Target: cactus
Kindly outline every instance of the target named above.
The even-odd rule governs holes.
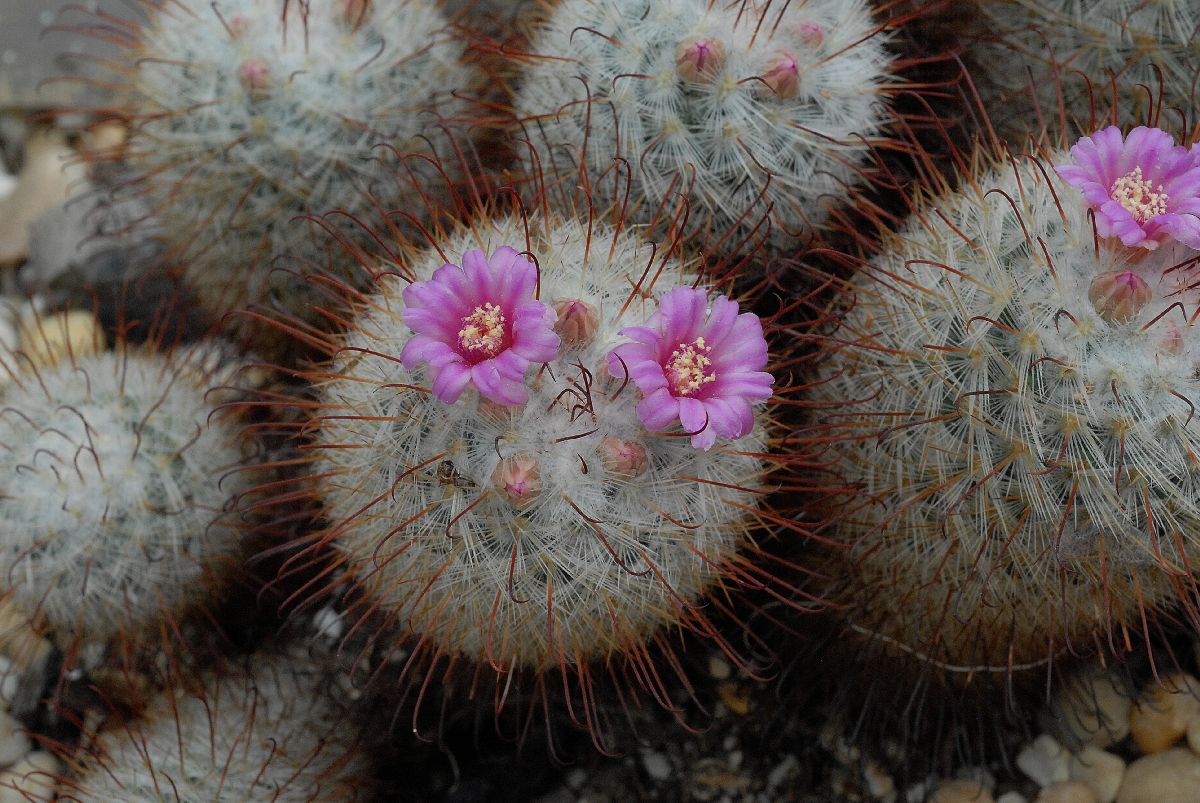
[[[253,482],[247,471],[234,471],[245,462],[234,418],[215,414],[218,398],[208,390],[227,383],[234,375],[228,355],[215,344],[158,353],[149,347],[94,353],[48,337],[63,330],[55,317],[30,328],[27,349],[2,355],[9,376],[0,428],[9,478],[1,504],[9,529],[0,556],[5,587],[18,607],[44,621],[64,648],[100,647],[119,635],[132,636],[165,616],[175,617],[210,599],[224,578],[236,571],[240,531],[225,513],[230,499]]]
[[[921,203],[906,225],[887,239],[884,250],[846,283],[841,324],[824,338],[826,358],[811,401],[827,411],[817,428],[834,443],[829,461],[858,494],[833,531],[857,547],[828,572],[843,577],[828,595],[845,606],[850,628],[895,654],[961,677],[1041,667],[1070,651],[1127,649],[1122,632],[1144,630],[1145,612],[1182,602],[1196,618],[1194,577],[1200,528],[1200,430],[1194,278],[1200,240],[1200,163],[1161,130],[1140,128],[1125,137],[1113,127],[1062,150],[1010,159],[998,152],[958,190]]]
[[[565,0],[533,36],[533,64],[524,73],[516,103],[517,114],[529,137],[546,143],[547,164],[578,161],[597,197],[621,204],[628,189],[630,212],[643,222],[686,215],[686,230],[712,238],[731,251],[759,239],[778,247],[824,228],[829,208],[864,177],[863,161],[889,119],[885,95],[890,61],[881,31],[864,0],[813,0],[798,4],[715,3],[708,0]],[[564,171],[568,182],[580,181],[574,171]],[[685,214],[678,202],[685,194],[689,207]]]
[[[146,194],[164,230],[169,259],[178,262],[206,308],[219,316],[243,306],[277,305],[311,319],[317,314],[307,309],[321,294],[294,277],[329,269],[345,276],[344,249],[319,229],[294,219],[337,211],[351,217],[367,217],[380,204],[420,216],[422,207],[440,200],[416,187],[443,186],[436,168],[424,157],[405,160],[419,180],[382,183],[376,180],[378,145],[391,146],[400,154],[429,153],[439,122],[460,113],[463,105],[450,93],[469,84],[472,75],[458,60],[461,48],[450,38],[444,17],[431,0],[386,3],[358,0],[304,4],[279,0],[187,0],[179,3],[147,4],[148,22],[137,28],[121,23],[129,39],[124,58],[134,123],[127,151],[135,173],[127,190]],[[350,227],[337,227],[341,236],[350,236]]]
[[[986,106],[1004,123],[1003,128],[1015,138],[1026,136],[1029,123],[1039,119],[1028,112],[1028,100],[1014,101],[1014,97],[1027,94],[1032,84],[1043,124],[1057,122],[1060,107],[1071,117],[1091,123],[1095,109],[1105,109],[1110,103],[1133,119],[1157,119],[1159,112],[1177,108],[1190,120],[1195,115],[1200,69],[1200,16],[1194,3],[1183,0],[1152,2],[1129,0],[976,0],[987,44],[977,50],[975,59]],[[1019,60],[1022,69],[1013,69],[1014,56]],[[1002,112],[1005,107],[1016,110],[1012,115]]]
[[[68,758],[75,771],[63,781],[60,799],[84,801],[117,800],[139,803],[171,799],[194,801],[270,800],[286,803],[365,801],[372,785],[369,764],[345,712],[335,702],[318,669],[301,651],[274,655],[255,655],[251,670],[207,675],[200,683],[177,684],[152,698],[142,718],[103,730],[89,750]]]
[[[388,655],[404,646],[404,630],[419,640],[402,678],[424,663],[431,674],[441,658],[492,671],[500,684],[515,673],[562,679],[569,693],[592,697],[589,662],[605,662],[609,672],[625,664],[635,676],[650,647],[671,652],[671,633],[687,629],[709,637],[743,662],[711,625],[703,602],[769,576],[738,551],[752,548],[768,464],[768,422],[752,408],[772,393],[761,322],[722,296],[708,300],[682,262],[605,223],[495,214],[450,234],[437,248],[401,260],[402,273],[381,276],[375,294],[358,300],[353,325],[331,350],[335,359],[311,372],[318,398],[297,403],[310,419],[311,493],[322,504],[328,528],[308,540],[332,547],[352,589],[351,634],[375,627],[373,644]],[[651,693],[664,702],[670,693],[656,674]],[[280,515],[294,516],[294,495],[285,495]]]

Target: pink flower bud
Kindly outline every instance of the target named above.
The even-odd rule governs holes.
[[[799,92],[800,84],[799,66],[795,57],[790,51],[781,51],[773,59],[767,72],[761,77],[766,86],[770,88],[776,96],[782,99],[790,99],[796,97]]]
[[[603,438],[598,450],[603,464],[608,471],[618,475],[630,477],[641,475],[645,470],[647,465],[647,455],[644,447],[635,441],[627,440],[608,436]]]
[[[500,460],[490,478],[495,488],[506,497],[515,508],[522,509],[526,507],[540,494],[542,486],[537,460],[526,454],[520,454]]]
[[[368,20],[371,10],[372,0],[338,0],[337,6],[338,10],[338,17],[343,24],[356,31],[361,26]]]
[[[256,99],[264,97],[268,92],[271,82],[270,69],[263,59],[253,58],[243,62],[239,68],[238,74],[241,85],[250,96]]]
[[[1131,270],[1106,272],[1096,277],[1089,287],[1088,296],[1096,311],[1102,319],[1109,323],[1122,323],[1132,319],[1152,300],[1153,291],[1143,279]]]
[[[234,40],[239,40],[242,36],[250,27],[250,22],[246,17],[239,15],[230,19],[228,23],[228,29],[230,34]]]
[[[814,48],[819,46],[823,43],[825,36],[825,31],[824,27],[818,24],[810,23],[799,23],[795,28],[797,36],[803,44]]]
[[[1184,337],[1183,332],[1177,323],[1173,321],[1167,321],[1159,324],[1161,325],[1165,324],[1163,334],[1159,342],[1159,347],[1165,352],[1174,356],[1177,356],[1182,353],[1184,345]]]
[[[685,40],[679,44],[676,50],[676,60],[677,72],[683,80],[695,82],[710,79],[718,73],[724,65],[726,56],[724,45],[718,40],[706,37]]]
[[[557,318],[553,328],[559,335],[565,345],[580,345],[592,342],[599,325],[598,315],[592,306],[579,299],[563,299],[553,305]]]

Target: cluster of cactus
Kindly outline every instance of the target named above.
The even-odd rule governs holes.
[[[1017,137],[1025,137],[1032,121],[1057,122],[1060,107],[1068,117],[1090,122],[1098,111],[1113,107],[1130,120],[1145,120],[1174,109],[1193,119],[1200,91],[1200,10],[1188,0],[1149,2],[1133,0],[976,0],[988,46],[979,49],[979,83],[989,107],[1003,121],[1011,115],[1000,110],[1007,105],[1015,112],[1010,127]],[[1030,113],[1027,99],[1031,93],[1040,108],[1040,115]],[[1011,69],[1014,54],[1022,69]],[[1016,119],[1023,119],[1026,131],[1016,125]]]
[[[434,146],[442,121],[460,116],[464,105],[451,93],[470,84],[468,69],[460,63],[461,48],[449,35],[445,18],[431,0],[383,3],[372,0],[342,0],[312,4],[264,0],[146,4],[147,21],[128,35],[127,76],[134,126],[125,149],[133,175],[124,187],[148,198],[169,251],[207,309],[218,316],[246,306],[276,306],[310,318],[321,295],[296,277],[329,271],[346,277],[346,249],[301,219],[339,211],[349,219],[371,216],[384,198],[411,213],[439,201],[413,188],[441,186]],[[379,147],[387,145],[406,158],[405,165],[421,180],[380,182]],[[344,237],[357,227],[337,226]]]
[[[551,164],[577,163],[564,177],[573,184],[581,171],[597,197],[609,203],[627,203],[639,221],[664,220],[735,250],[763,240],[780,247],[825,227],[830,208],[861,182],[870,145],[888,123],[889,55],[884,46],[884,35],[866,0],[818,0],[782,4],[696,0],[569,0],[558,5],[533,35],[530,48],[534,62],[521,76],[515,108],[526,135],[543,146],[543,158]]]
[[[827,339],[827,361],[810,400],[826,411],[819,427],[834,441],[829,461],[862,499],[840,513],[836,530],[854,546],[831,594],[844,604],[851,628],[897,651],[959,672],[1007,671],[1044,665],[1070,650],[1116,646],[1115,632],[1142,629],[1145,611],[1177,604],[1195,605],[1192,576],[1200,556],[1199,381],[1194,317],[1196,248],[1200,246],[1200,158],[1157,129],[1136,128],[1126,141],[1114,126],[1065,149],[1013,160],[999,153],[960,189],[927,201],[844,286],[848,307]]]
[[[9,528],[0,557],[6,591],[17,606],[47,626],[65,648],[102,647],[118,636],[128,636],[208,602],[241,560],[240,529],[228,513],[232,498],[256,483],[251,473],[236,470],[246,463],[235,417],[221,414],[215,390],[232,382],[238,362],[224,346],[207,344],[170,350],[128,346],[105,352],[86,340],[55,349],[59,318],[27,321],[21,347],[0,357],[10,375],[0,427],[9,477],[1,506]]]
[[[585,726],[598,731],[591,677],[621,675],[674,712],[672,680],[688,685],[677,642],[693,633],[741,663],[741,652],[716,621],[745,589],[831,599],[850,632],[918,665],[969,675],[1040,668],[1081,645],[1120,650],[1115,632],[1144,629],[1146,613],[1182,603],[1196,621],[1195,564],[1200,558],[1200,345],[1193,343],[1200,241],[1200,150],[1153,128],[1099,130],[1076,145],[1014,156],[996,142],[959,161],[959,185],[938,181],[933,157],[911,173],[938,185],[907,200],[913,213],[835,285],[814,374],[803,377],[807,431],[778,423],[792,404],[771,407],[776,371],[810,366],[786,340],[769,358],[767,335],[796,338],[795,318],[819,307],[772,273],[784,248],[848,234],[846,201],[880,221],[890,208],[858,194],[890,130],[897,63],[887,44],[897,5],[854,0],[564,0],[542,9],[528,41],[495,26],[477,38],[522,68],[504,130],[524,140],[530,171],[498,188],[436,133],[443,122],[469,122],[464,95],[476,81],[457,38],[482,5],[399,0],[146,2],[144,25],[105,19],[125,46],[133,128],[122,154],[137,177],[120,190],[145,194],[170,253],[212,312],[241,309],[327,354],[323,363],[300,365],[288,347],[274,354],[293,386],[229,407],[233,345],[117,347],[27,319],[4,354],[0,439],[11,465],[2,505],[13,533],[0,553],[6,595],[66,646],[98,648],[203,607],[243,569],[248,508],[286,563],[274,581],[303,604],[332,604],[376,676],[424,673],[420,690],[467,664],[471,691],[493,676],[499,708],[519,678],[562,679],[568,701],[582,690]],[[300,657],[270,658],[248,676],[212,676],[162,692],[134,725],[101,734],[68,783],[80,799],[350,799],[365,792],[365,764]],[[1108,0],[1083,20],[1083,4],[1003,0],[980,8],[1024,58],[1048,42],[1057,74],[1113,75],[1127,100],[1152,62],[1162,74],[1163,105],[1194,108],[1194,24],[1183,4]],[[807,587],[773,578],[759,540],[807,528],[847,548],[822,552]],[[800,517],[784,517],[768,495],[821,484],[786,475],[817,464],[833,478]],[[787,292],[775,328],[716,289],[738,287],[753,304]],[[743,259],[718,281],[705,258]],[[271,476],[259,483],[247,464],[270,453]],[[382,145],[403,157],[393,173],[375,157]],[[1088,120],[1089,106],[1045,118]]]

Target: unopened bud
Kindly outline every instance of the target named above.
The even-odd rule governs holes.
[[[1167,353],[1176,356],[1182,353],[1184,345],[1184,335],[1182,330],[1176,322],[1172,321],[1166,321],[1163,333],[1160,338],[1159,347]]]
[[[603,438],[598,450],[604,467],[611,473],[631,477],[640,475],[645,471],[647,464],[647,454],[645,449],[639,442],[607,436]]]
[[[244,61],[241,65],[238,72],[240,82],[246,93],[257,100],[267,95],[271,82],[270,69],[263,59],[254,58]]]
[[[250,22],[246,17],[239,15],[230,19],[228,23],[228,30],[231,36],[235,40],[239,40],[250,27]]]
[[[676,51],[676,60],[677,72],[682,79],[694,82],[710,79],[720,71],[725,63],[726,54],[723,44],[718,40],[706,37],[685,40],[678,45]]]
[[[823,42],[825,37],[825,28],[819,24],[809,23],[799,23],[795,28],[797,36],[802,43],[813,48],[820,46]]]
[[[497,465],[491,477],[493,486],[509,500],[515,508],[521,509],[527,506],[540,494],[542,486],[538,464],[535,458],[526,454],[519,454],[501,460]]]
[[[368,18],[371,11],[372,0],[338,0],[338,16],[341,22],[356,31]]]
[[[1131,320],[1153,299],[1153,292],[1149,285],[1132,270],[1106,272],[1096,277],[1089,286],[1088,297],[1099,316],[1106,322],[1116,324]]]
[[[555,303],[554,308],[557,318],[553,328],[559,335],[564,345],[572,346],[590,343],[594,338],[599,325],[598,315],[594,307],[579,299],[564,299]]]
[[[768,70],[761,78],[777,97],[784,99],[794,98],[799,93],[800,83],[800,77],[798,63],[794,55],[788,51],[782,51],[774,57]]]

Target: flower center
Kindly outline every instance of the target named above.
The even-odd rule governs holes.
[[[690,396],[700,390],[702,386],[715,380],[716,373],[711,367],[712,361],[708,355],[711,350],[706,344],[703,337],[699,337],[693,344],[681,344],[672,354],[665,367],[668,378],[676,395]]]
[[[1143,178],[1142,170],[1139,165],[1131,172],[1114,182],[1110,191],[1111,197],[1130,213],[1137,223],[1141,224],[1156,216],[1166,214],[1168,198],[1161,183],[1155,191],[1151,182]]]
[[[485,358],[491,358],[501,351],[503,346],[505,317],[500,307],[488,302],[476,307],[472,313],[462,319],[462,327],[458,333],[459,342],[464,350]]]

